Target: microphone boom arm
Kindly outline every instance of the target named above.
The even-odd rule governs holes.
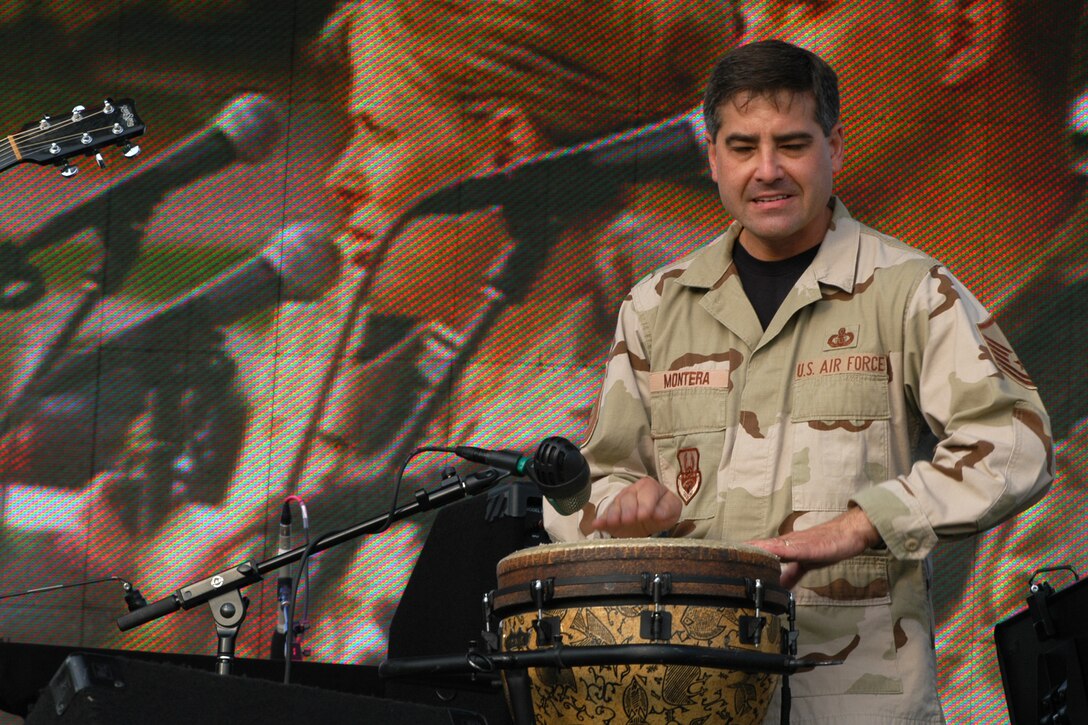
[[[305,545],[258,563],[250,559],[209,576],[186,584],[167,596],[116,619],[117,627],[124,632],[181,609],[187,610],[262,580],[264,574],[300,560],[307,549]],[[311,553],[317,553],[367,534],[383,530],[393,521],[398,521],[416,514],[451,503],[464,497],[482,492],[504,478],[503,474],[493,469],[486,469],[462,479],[458,478],[431,492],[422,489],[416,492],[415,500],[396,508],[391,515],[382,514],[351,527],[324,536],[309,546]]]

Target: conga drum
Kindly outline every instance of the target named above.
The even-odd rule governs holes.
[[[702,540],[652,538],[544,545],[516,552],[498,562],[497,587],[491,598],[492,619],[496,621],[500,649],[505,652],[529,652],[540,649],[661,644],[745,650],[781,655],[785,648],[781,617],[789,608],[789,593],[778,585],[780,570],[777,558],[759,549]],[[516,715],[514,699],[530,697],[536,724],[551,725],[598,723],[602,725],[636,725],[646,723],[761,723],[779,678],[777,674],[705,667],[694,664],[630,664],[564,668],[528,667],[528,688],[513,683],[513,672],[504,673],[508,698]]]

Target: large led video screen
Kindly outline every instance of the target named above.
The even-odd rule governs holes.
[[[111,0],[13,0],[0,6],[0,37],[7,50],[0,105],[0,395],[0,596],[0,640],[211,655],[216,631],[206,607],[178,612],[124,633],[114,623],[126,610],[122,578],[153,602],[214,571],[275,555],[284,503],[294,516],[294,547],[302,543],[299,501],[305,505],[311,537],[382,515],[407,454],[417,447],[468,445],[531,452],[546,436],[585,437],[621,301],[636,281],[715,238],[729,223],[699,153],[592,174],[570,163],[527,191],[502,185],[475,195],[460,188],[415,204],[451,181],[695,112],[714,61],[736,44],[760,38],[784,38],[819,53],[840,73],[847,158],[835,192],[855,217],[940,259],[1000,322],[1048,407],[1056,444],[1057,482],[1042,503],[990,532],[940,544],[931,562],[942,702],[953,723],[1007,720],[992,625],[1023,607],[1033,571],[1062,564],[1086,571],[1088,367],[1088,82],[1083,4],[1078,0],[742,2],[723,0],[373,0]],[[433,519],[431,513],[321,553],[311,561],[303,649],[313,662],[376,664],[386,655],[391,619]],[[276,575],[245,589],[251,605],[237,644],[241,657],[268,657],[277,619]],[[427,453],[408,464],[399,497],[439,485],[452,456]]]

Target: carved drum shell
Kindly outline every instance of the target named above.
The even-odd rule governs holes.
[[[540,613],[561,634],[563,647],[664,643],[711,648],[732,648],[779,654],[783,651],[780,616],[788,610],[788,593],[777,586],[780,569],[776,558],[759,549],[710,541],[654,538],[547,545],[515,552],[499,562],[493,604],[504,652],[529,651],[552,645],[538,640]],[[531,697],[537,723],[544,725],[593,722],[608,725],[679,722],[692,723],[761,723],[778,680],[777,675],[698,667],[693,665],[625,664],[564,669],[530,668]],[[765,621],[758,644],[742,642],[740,618],[756,616],[752,585],[757,579],[764,585],[760,617]],[[668,639],[647,639],[644,613],[657,610],[669,615]],[[667,592],[652,602],[652,580],[667,575]],[[519,696],[508,686],[508,697]]]

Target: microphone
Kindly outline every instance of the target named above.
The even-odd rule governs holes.
[[[49,374],[30,393],[39,396],[62,392],[79,381],[98,374],[103,352],[182,350],[189,353],[188,335],[231,323],[246,315],[289,300],[309,300],[318,297],[337,274],[339,265],[338,250],[328,238],[323,227],[310,223],[297,223],[286,228],[253,258],[218,276],[188,294],[143,318],[108,335],[95,347],[73,353],[60,360]]]
[[[561,516],[577,512],[588,502],[590,493],[589,470],[588,464],[578,448],[567,439],[560,437],[550,437],[542,440],[532,460],[512,450],[493,451],[469,446],[458,446],[453,448],[454,453],[463,459],[501,469],[517,475],[526,476],[538,485],[542,493]]]
[[[281,574],[277,580],[277,592],[278,610],[277,621],[271,645],[271,659],[283,659],[287,656],[285,651],[286,635],[288,625],[287,618],[293,582],[290,572],[290,566],[286,566],[281,569]],[[284,502],[281,513],[276,555],[280,556],[292,550],[291,532],[292,517],[290,507],[290,498]]]
[[[76,201],[41,224],[25,236],[18,245],[24,254],[64,240],[88,227],[101,223],[112,211],[123,210],[133,218],[145,215],[172,189],[181,187],[201,177],[214,173],[235,161],[255,162],[267,156],[279,141],[282,125],[278,108],[267,96],[253,93],[240,96],[229,102],[206,127],[175,144],[156,157],[82,199]]]
[[[446,184],[423,196],[412,209],[412,216],[435,214],[460,214],[489,207],[529,202],[540,205],[541,200],[561,194],[569,195],[571,202],[585,210],[606,198],[586,191],[598,188],[611,191],[618,183],[651,179],[692,176],[706,171],[708,166],[705,122],[701,107],[682,115],[576,146],[550,152],[489,172],[463,177]]]

